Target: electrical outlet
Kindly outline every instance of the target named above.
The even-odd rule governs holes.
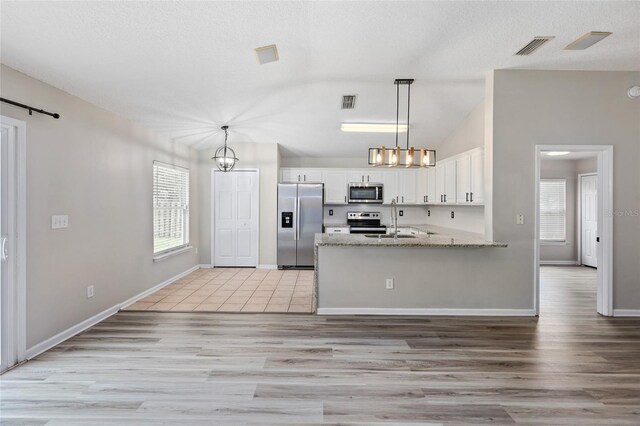
[[[516,217],[516,224],[520,225],[524,225],[524,215],[522,214],[518,214]]]
[[[51,229],[61,229],[68,228],[68,215],[52,215],[51,218]]]
[[[454,219],[455,216],[454,211],[451,211],[451,219]]]
[[[429,210],[427,210],[427,216],[430,217],[431,215],[431,211]]]
[[[393,289],[394,287],[394,280],[392,278],[388,278],[387,280],[386,278],[386,289]]]
[[[86,290],[87,294],[87,298],[91,298],[94,297],[94,287],[93,285],[89,285]]]
[[[399,210],[399,216],[402,217],[404,213],[403,210]]]
[[[329,216],[333,216],[334,212],[333,209],[330,209],[329,212]]]

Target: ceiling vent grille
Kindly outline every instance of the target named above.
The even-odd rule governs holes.
[[[354,109],[355,107],[356,99],[356,95],[343,95],[342,100],[342,104],[341,109]]]
[[[523,56],[530,55],[545,44],[554,38],[553,36],[543,37],[536,37],[513,55],[519,56]]]

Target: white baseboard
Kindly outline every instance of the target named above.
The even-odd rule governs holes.
[[[117,305],[118,309],[123,309],[136,302],[168,285],[189,274],[201,268],[199,264],[181,273],[166,280],[161,283],[142,292],[136,295],[122,303]]]
[[[211,269],[212,267],[212,265],[210,264],[200,264],[199,267],[201,269]]]
[[[262,264],[260,264],[256,267],[259,269],[266,269],[273,270],[278,268],[278,266],[276,265]]]
[[[541,260],[539,265],[547,265],[547,266],[551,265],[555,265],[559,266],[563,265],[570,266],[575,266],[580,264],[576,261],[561,261],[545,260]]]
[[[122,303],[117,304],[67,329],[40,343],[33,346],[26,351],[26,359],[31,359],[74,336],[113,315],[123,308],[128,306],[162,288],[191,273],[199,268],[199,264],[181,273],[129,299]]]
[[[317,315],[398,315],[441,316],[535,316],[535,310],[531,309],[455,309],[433,308],[338,308],[317,308]]]
[[[613,312],[613,316],[616,317],[640,317],[640,309],[614,309]]]
[[[26,352],[26,359],[31,359],[44,352],[98,323],[118,312],[120,305],[116,305],[92,317],[87,319],[76,325],[71,327],[44,341],[29,348]]]

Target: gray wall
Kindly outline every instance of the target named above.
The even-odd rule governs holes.
[[[231,143],[229,144],[235,151],[237,156],[240,160],[236,167],[241,168],[258,168],[260,182],[259,187],[260,216],[259,225],[259,265],[277,265],[277,190],[280,156],[277,143]],[[211,224],[211,170],[216,167],[211,158],[215,153],[215,149],[206,150],[199,152],[200,208],[200,239],[201,243],[200,264],[211,264]]]
[[[640,309],[640,216],[632,214],[640,209],[640,102],[626,97],[627,88],[640,82],[640,72],[599,72],[501,70],[492,72],[487,81],[487,105],[493,105],[493,110],[487,115],[485,149],[489,159],[487,204],[496,206],[487,210],[487,231],[494,240],[509,243],[509,250],[503,250],[496,266],[497,279],[511,283],[511,297],[526,297],[533,307],[534,205],[534,148],[536,144],[609,144],[614,146],[614,212],[630,213],[614,217],[614,278],[614,309]],[[525,214],[525,225],[516,225],[515,216],[519,213]]]
[[[195,152],[180,144],[171,142],[136,124],[3,65],[1,69],[1,91],[3,97],[44,108],[62,114],[59,120],[39,114],[29,116],[27,111],[4,104],[0,105],[0,114],[27,122],[27,348],[31,347],[113,306],[198,264],[195,249],[154,263],[152,259],[152,161],[159,160],[191,169],[191,243],[198,247],[198,177]],[[50,230],[50,216],[54,214],[69,214],[69,229]],[[95,297],[86,299],[87,285],[95,285]]]
[[[478,147],[483,146],[484,142],[485,114],[485,104],[483,102],[471,111],[471,112],[455,130],[436,147],[437,153],[437,159],[444,159]]]

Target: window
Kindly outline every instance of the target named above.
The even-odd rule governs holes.
[[[165,254],[187,246],[189,242],[189,171],[183,168],[162,163],[153,162],[153,244],[154,256]]]
[[[566,183],[565,179],[542,179],[540,182],[540,239],[543,241],[566,241]]]

